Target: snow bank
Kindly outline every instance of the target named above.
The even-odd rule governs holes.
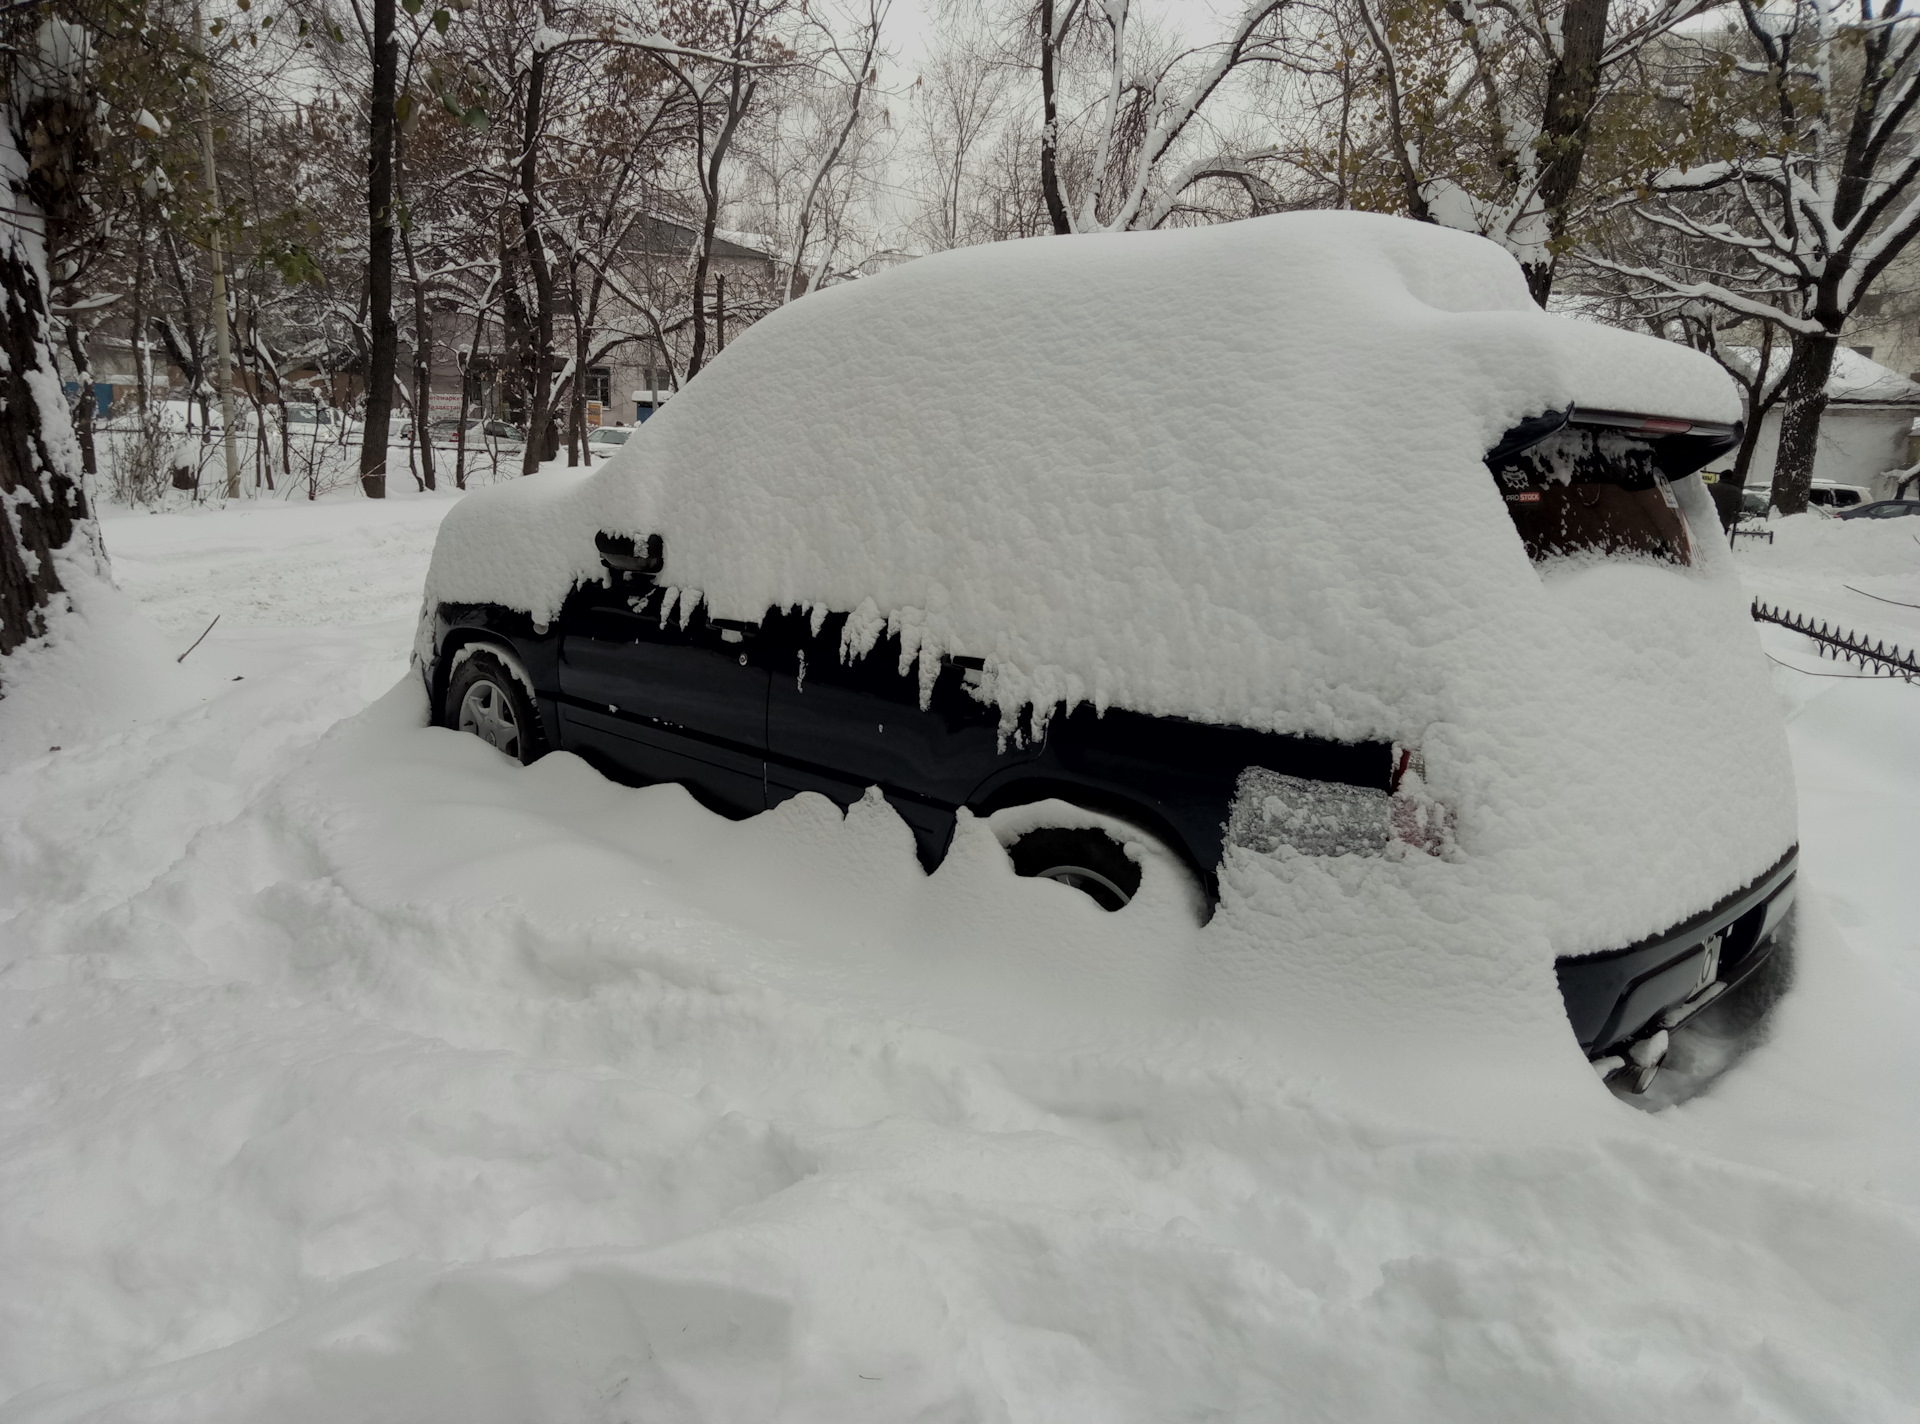
[[[1784,743],[1725,559],[1711,550],[1697,571],[1621,563],[1541,574],[1527,561],[1482,456],[1516,420],[1573,403],[1727,422],[1740,414],[1733,386],[1711,360],[1671,344],[1538,311],[1513,260],[1483,238],[1359,213],[1314,213],[1190,230],[1023,241],[950,252],[806,298],[754,326],[598,473],[534,479],[470,497],[444,523],[427,584],[430,601],[497,601],[551,619],[575,582],[600,578],[594,531],[665,535],[665,582],[700,592],[722,617],[753,618],[775,603],[863,609],[900,627],[906,650],[985,656],[1001,711],[1079,700],[1292,732],[1424,746],[1432,789],[1459,809],[1466,868],[1430,909],[1457,922],[1495,885],[1538,889],[1542,930],[1560,954],[1618,948],[1692,913],[1768,868],[1795,839]],[[1715,527],[1703,490],[1683,489],[1698,529]]]
[[[1501,957],[1536,912],[1523,885],[1451,925],[1430,918],[1389,861],[1254,860],[1233,866],[1234,899],[1204,932],[1176,918],[1151,865],[1134,906],[1107,916],[1064,887],[1015,878],[977,821],[931,878],[884,805],[840,814],[813,797],[739,824],[716,819],[675,787],[619,788],[565,754],[525,768],[425,720],[404,656],[433,504],[390,500],[288,511],[317,532],[245,509],[108,521],[124,584],[172,629],[198,630],[223,605],[266,627],[220,625],[184,667],[213,679],[209,700],[0,773],[0,1422],[807,1420],[1288,1420],[1607,1423],[1648,1416],[1908,1424],[1920,1399],[1913,1282],[1920,1273],[1920,1083],[1911,856],[1918,698],[1902,685],[1809,681],[1823,705],[1795,723],[1796,746],[1840,767],[1809,787],[1809,857],[1851,877],[1809,896],[1796,983],[1772,1036],[1703,1099],[1651,1116],[1611,1099],[1552,1020],[1500,1020]],[[1347,964],[1314,958],[1312,939],[1358,898],[1381,908]],[[1464,869],[1418,857],[1429,886]]]
[[[129,729],[143,720],[186,706],[205,693],[202,680],[175,664],[176,653],[149,623],[133,616],[129,599],[91,568],[65,560],[60,570],[68,591],[56,597],[47,636],[14,652],[4,663],[4,696],[0,696],[0,770],[90,739]]]
[[[713,818],[673,786],[627,791],[563,754],[524,769],[460,735],[426,727],[411,679],[223,815],[228,797],[156,872],[49,820],[61,804],[108,805],[116,761],[62,766],[10,805],[35,844],[72,853],[90,893],[64,901],[10,886],[12,995],[0,1000],[0,1072],[32,1089],[9,1104],[0,1180],[0,1399],[5,1421],[780,1419],[784,1420],[1265,1418],[1618,1420],[1662,1408],[1788,1418],[1817,1400],[1837,1417],[1892,1424],[1920,1392],[1907,1345],[1920,1236],[1911,1207],[1853,1174],[1872,1146],[1842,1135],[1785,1177],[1768,1127],[1786,1116],[1819,1141],[1806,1082],[1743,1106],[1726,1152],[1703,1152],[1694,1111],[1650,1120],[1612,1101],[1583,1065],[1520,1076],[1546,1038],[1524,1023],[1451,1054],[1391,1016],[1316,1033],[1333,993],[1363,976],[1270,977],[1245,909],[1235,939],[1175,937],[1151,897],[1109,917],[1055,886],[1016,879],[973,826],[936,876],[920,873],[904,826],[882,805],[841,816],[812,797],[740,825]],[[230,774],[186,725],[154,729],[168,777]],[[215,726],[275,735],[260,703],[219,709]],[[1846,1010],[1830,1001],[1802,1038],[1812,1056]],[[1504,1067],[1476,1081],[1457,1072],[1471,1055]],[[291,678],[250,696],[305,696]],[[1850,1099],[1851,1132],[1876,1119]]]
[[[1775,535],[1772,542],[1744,540],[1737,559],[1746,577],[1763,581],[1782,576],[1824,578],[1833,586],[1863,578],[1906,575],[1920,572],[1920,527],[1920,519],[1839,519],[1809,511],[1800,515],[1770,518],[1765,527]]]

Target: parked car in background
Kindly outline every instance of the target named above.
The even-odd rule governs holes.
[[[508,422],[493,419],[471,418],[465,422],[465,445],[470,452],[484,449],[520,451],[524,448],[524,433],[516,426]],[[456,418],[445,418],[432,422],[429,428],[430,438],[435,448],[455,449],[460,445],[462,422]]]
[[[1815,479],[1809,491],[1809,506],[1824,512],[1832,512],[1857,507],[1869,501],[1869,492],[1862,487]]]
[[[1540,312],[1511,257],[1484,240],[1428,225],[1353,213],[1313,212],[1180,231],[1009,243],[939,254],[780,309],[750,329],[602,468],[546,474],[468,496],[440,526],[414,651],[435,718],[524,761],[564,748],[625,783],[677,782],[724,815],[746,816],[808,792],[849,808],[876,788],[912,832],[923,866],[941,863],[962,813],[997,820],[1012,868],[1124,909],[1150,856],[1183,864],[1207,904],[1232,864],[1371,857],[1380,868],[1286,918],[1297,875],[1266,882],[1290,956],[1353,957],[1342,896],[1397,906],[1444,882],[1449,915],[1526,887],[1526,931],[1486,954],[1551,954],[1573,1035],[1600,1074],[1649,1085],[1673,1030],[1766,961],[1794,893],[1797,845],[1787,746],[1734,575],[1696,549],[1718,520],[1696,470],[1738,445],[1740,403],[1716,364],[1675,344]]]
[[[1837,513],[1835,517],[1841,519],[1887,519],[1920,516],[1920,500],[1887,500],[1860,505]]]
[[[290,431],[325,429],[337,429],[340,423],[340,414],[333,409],[316,403],[289,401],[286,406],[286,423]]]
[[[429,423],[430,442],[437,448],[444,447],[452,448],[460,443],[461,432],[464,425],[466,443],[471,447],[477,447],[483,439],[482,433],[483,421],[476,418],[462,421],[457,418],[442,418]]]
[[[610,455],[627,442],[634,432],[630,427],[603,427],[594,430],[588,437],[588,443],[593,452],[603,458]]]
[[[1833,515],[1843,510],[1855,510],[1867,502],[1869,492],[1862,487],[1815,479],[1809,490],[1809,507],[1819,513]],[[1743,513],[1766,515],[1771,507],[1771,487],[1766,485],[1747,486],[1743,493]]]

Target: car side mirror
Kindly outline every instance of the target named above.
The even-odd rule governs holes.
[[[659,534],[648,535],[642,544],[629,537],[601,532],[596,535],[596,545],[602,562],[610,569],[626,575],[657,575],[664,567],[663,542]]]

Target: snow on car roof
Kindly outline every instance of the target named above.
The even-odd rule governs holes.
[[[773,604],[849,611],[868,643],[889,622],[915,652],[985,656],[1001,712],[1082,701],[1293,733],[1417,744],[1482,843],[1584,848],[1652,878],[1708,816],[1729,833],[1697,851],[1692,887],[1601,907],[1584,949],[1623,945],[1693,910],[1705,880],[1727,890],[1766,869],[1793,839],[1782,736],[1703,489],[1682,490],[1703,547],[1695,570],[1616,563],[1561,575],[1533,568],[1482,459],[1517,420],[1570,404],[1731,423],[1741,415],[1733,383],[1710,359],[1670,343],[1540,312],[1512,258],[1482,238],[1408,221],[1353,213],[1300,213],[1181,231],[1036,239],[951,251],[804,297],[750,328],[597,472],[548,474],[471,494],[444,521],[429,578],[429,602],[496,602],[551,620],[575,583],[602,579],[594,532],[665,536],[664,577],[723,617],[753,619]],[[1569,845],[1546,790],[1559,782],[1606,803],[1596,834]],[[1719,726],[1725,740],[1676,733]]]
[[[1403,731],[1399,691],[1353,675],[1353,665],[1439,613],[1523,597],[1537,583],[1480,461],[1519,418],[1572,404],[1717,420],[1740,417],[1733,385],[1709,359],[1665,342],[1540,313],[1513,262],[1490,242],[1425,225],[1352,213],[1310,213],[1184,231],[1021,241],[951,252],[805,298],[748,330],[584,490],[550,478],[471,500],[449,521],[431,579],[437,598],[494,600],[550,619],[576,581],[600,579],[595,530],[666,535],[666,582],[701,591],[720,614],[750,619],[772,604],[872,609],[903,624],[909,642],[991,657],[1001,669],[1002,706],[1088,699],[1153,711],[1357,736]],[[488,520],[497,503],[518,506],[503,524]],[[496,533],[511,542],[466,559]]]

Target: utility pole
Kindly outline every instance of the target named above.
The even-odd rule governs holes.
[[[231,347],[228,323],[227,296],[219,227],[221,213],[211,118],[211,96],[204,73],[200,79],[202,95],[201,132],[206,187],[213,216],[209,245],[212,275],[211,302],[216,344],[216,386],[221,402],[226,480],[225,495],[227,499],[239,499],[241,487],[235,435],[231,374]],[[195,43],[204,61],[205,47],[200,4],[195,0],[193,7]]]

